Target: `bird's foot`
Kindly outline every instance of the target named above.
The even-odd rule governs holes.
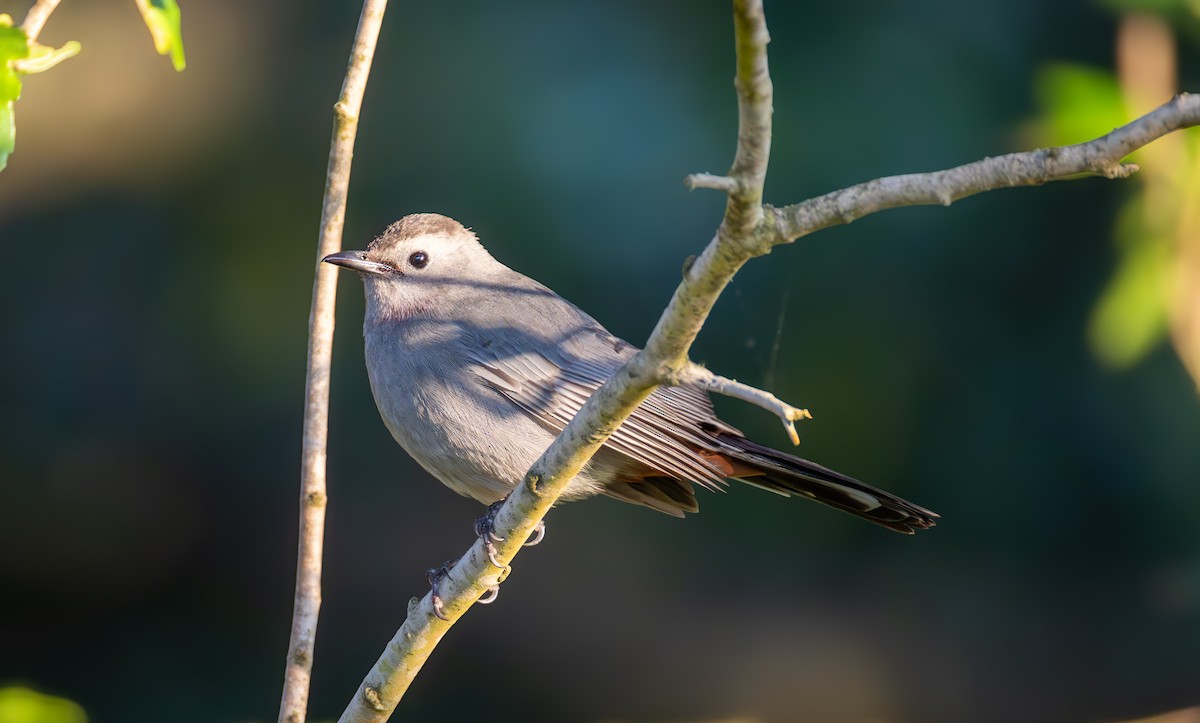
[[[433,568],[427,571],[428,578],[431,588],[431,601],[436,617],[449,622],[450,618],[445,613],[442,599],[439,592],[439,585],[442,580],[449,577],[451,568],[457,561],[447,561],[437,568]],[[504,566],[503,571],[499,574],[496,584],[487,589],[485,596],[477,600],[478,604],[487,605],[495,601],[498,596],[500,585],[511,571],[511,566]]]
[[[496,534],[494,527],[498,511],[506,500],[502,499],[488,506],[486,513],[475,520],[474,527],[475,533],[483,541],[486,554],[490,563],[502,571],[496,584],[489,588],[477,602],[481,604],[489,604],[497,600],[500,584],[512,568],[500,562],[495,544],[506,539]],[[453,562],[446,562],[439,567],[428,570],[427,574],[431,588],[431,600],[436,616],[443,620],[449,620],[444,611],[442,598],[439,593],[439,583],[449,576]],[[525,542],[523,546],[535,546],[545,538],[545,521],[539,521],[530,539]]]
[[[450,568],[455,562],[449,561],[436,568],[426,571],[431,589],[431,602],[436,616],[445,621],[450,621],[449,617],[445,615],[443,608],[443,602],[439,592],[439,585],[442,580],[449,577]]]
[[[505,566],[497,559],[497,551],[494,543],[506,539],[496,534],[495,529],[496,516],[507,497],[488,506],[487,510],[484,515],[476,519],[474,527],[476,535],[483,540],[487,556],[492,565],[502,570]],[[538,522],[530,539],[522,545],[528,547],[537,545],[544,539],[546,526],[544,520]]]

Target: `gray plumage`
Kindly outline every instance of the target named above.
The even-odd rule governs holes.
[[[415,214],[394,223],[364,251],[335,254],[325,260],[361,272],[367,298],[364,330],[368,375],[381,416],[396,440],[422,467],[453,490],[487,504],[504,498],[592,394],[636,349],[612,335],[586,313],[541,284],[498,263],[460,223],[437,214]],[[719,490],[731,477],[785,495],[803,495],[903,533],[934,526],[935,513],[811,462],[754,443],[716,417],[706,390],[687,385],[658,388],[623,424],[568,487],[563,501],[603,494],[677,516],[698,510],[693,485]]]

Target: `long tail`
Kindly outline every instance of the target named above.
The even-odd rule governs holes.
[[[733,477],[748,484],[788,495],[799,495],[847,512],[892,530],[911,535],[917,529],[928,529],[935,525],[940,515],[891,494],[809,461],[757,444],[737,435],[720,433],[715,436],[721,444],[721,454],[735,464]]]

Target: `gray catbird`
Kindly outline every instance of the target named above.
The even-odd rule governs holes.
[[[426,470],[456,492],[488,504],[503,500],[589,397],[636,349],[608,332],[590,316],[543,285],[498,263],[460,223],[439,214],[414,214],[395,222],[364,251],[348,251],[327,256],[323,261],[361,272],[366,294],[365,335],[367,372],[381,416],[397,442]],[[601,493],[676,516],[698,511],[693,485],[718,490],[728,477],[781,494],[804,496],[904,534],[934,526],[937,514],[812,462],[756,444],[716,417],[706,390],[686,385],[657,388],[608,440],[560,498],[572,501]]]

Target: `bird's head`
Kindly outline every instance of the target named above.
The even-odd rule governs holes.
[[[436,308],[440,300],[471,294],[484,286],[492,271],[499,265],[480,244],[474,233],[455,220],[438,214],[422,213],[407,216],[392,224],[363,251],[345,251],[325,256],[324,262],[358,271],[363,279],[366,293],[368,321],[403,320]]]

